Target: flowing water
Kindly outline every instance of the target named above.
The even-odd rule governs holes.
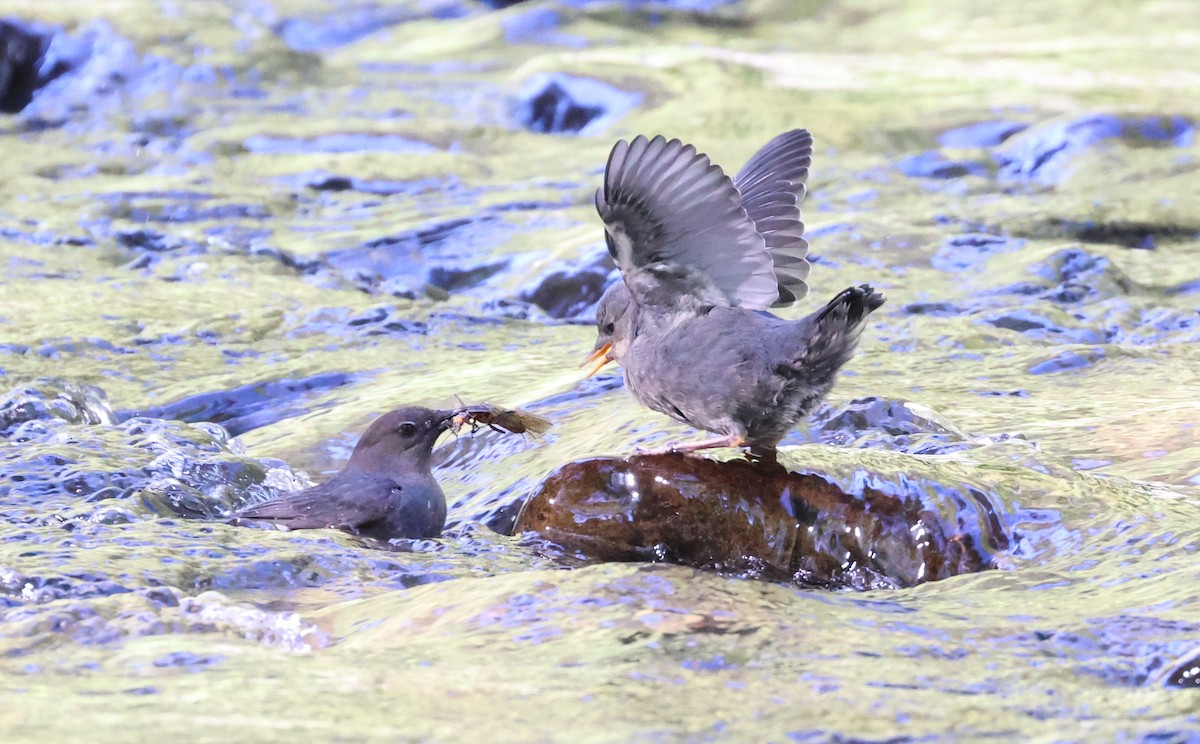
[[[888,741],[928,740],[1189,741],[1200,738],[1197,692],[1168,684],[1200,649],[1200,313],[1199,11],[1188,1],[955,4],[872,0],[705,2],[530,2],[499,10],[466,0],[422,0],[342,7],[324,0],[52,3],[0,0],[0,16],[40,21],[66,69],[21,110],[0,115],[0,385],[11,391],[0,406],[0,726],[5,741],[257,740]],[[692,142],[731,171],[780,130],[806,126],[818,141],[805,211],[814,257],[811,297],[783,314],[798,318],[847,285],[869,281],[888,296],[828,401],[830,416],[869,396],[930,423],[910,442],[871,414],[839,440],[802,427],[787,439],[782,462],[850,481],[864,474],[982,492],[1003,507],[1012,541],[996,569],[897,590],[826,591],[657,563],[583,564],[540,541],[493,531],[562,463],[692,436],[687,429],[633,403],[614,371],[583,382],[576,367],[595,339],[586,312],[608,270],[591,197],[614,139],[656,131]],[[334,531],[272,532],[228,527],[218,518],[243,502],[298,488],[337,469],[372,417],[406,402],[450,406],[456,396],[533,409],[556,423],[543,439],[464,434],[439,448],[437,473],[452,506],[446,535],[388,551]]]

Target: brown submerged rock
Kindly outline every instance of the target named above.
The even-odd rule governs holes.
[[[776,463],[727,462],[670,454],[617,459],[601,458],[569,463],[551,475],[524,507],[517,520],[515,532],[531,532],[591,559],[606,561],[664,561],[724,571],[744,572],[811,585],[865,589],[907,586],[996,567],[985,543],[1008,545],[1002,530],[986,536],[960,532],[957,510],[953,503],[930,504],[918,494],[894,496],[867,485],[854,495],[818,475],[790,472]]]

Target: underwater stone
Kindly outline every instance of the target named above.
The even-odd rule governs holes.
[[[937,151],[928,151],[904,158],[897,162],[896,167],[905,175],[911,177],[938,179],[951,179],[970,175],[983,176],[987,175],[987,170],[982,164],[969,161],[951,161]]]
[[[508,257],[490,258],[483,255],[497,240],[497,236],[515,229],[511,223],[490,214],[474,218],[457,218],[398,234],[371,239],[355,247],[327,252],[323,257],[329,272],[339,276],[361,290],[370,294],[383,293],[401,297],[415,298],[426,295],[442,299],[449,293],[472,289],[510,268],[512,261]]]
[[[866,484],[869,478],[855,478],[856,490],[850,494],[819,474],[789,472],[779,464],[713,460],[672,454],[619,459],[600,458],[569,463],[548,477],[519,514],[514,532],[531,532],[591,559],[607,561],[664,561],[723,571],[740,572],[807,585],[862,589],[908,586],[994,567],[994,559],[983,545],[1009,543],[1005,533],[963,534],[958,524],[1000,523],[992,505],[977,501],[972,508],[992,513],[988,520],[959,519],[954,504],[942,499],[926,501],[926,494],[917,491],[918,478],[895,485],[911,491],[896,497]]]
[[[536,305],[553,318],[560,319],[566,318],[581,319],[594,314],[593,309],[609,283],[614,270],[614,265],[606,250],[600,250],[583,262],[573,262],[547,274],[519,293],[519,298]]]
[[[1068,314],[1057,308],[1047,307],[1044,312],[1023,308],[1010,309],[984,317],[983,322],[998,328],[1014,331],[1033,338],[1061,343],[1096,344],[1112,342],[1112,335],[1108,330],[1079,324],[1080,318]]]
[[[126,248],[137,249],[153,253],[162,253],[178,251],[186,248],[190,254],[197,254],[206,252],[203,245],[175,236],[171,236],[151,230],[139,228],[135,229],[118,231],[114,236],[118,244]]]
[[[20,109],[21,116],[32,129],[57,126],[80,113],[92,110],[102,105],[128,105],[128,99],[120,99],[112,93],[155,93],[174,89],[182,83],[210,79],[212,71],[205,68],[181,68],[161,57],[148,56],[141,59],[132,44],[115,33],[109,24],[101,20],[93,20],[69,35],[60,29],[21,23],[48,41],[38,62],[31,100]]]
[[[315,394],[347,385],[354,381],[353,376],[340,372],[326,372],[299,379],[279,379],[249,384],[226,390],[194,394],[162,406],[119,414],[122,420],[137,417],[180,420],[191,423],[208,422],[221,424],[230,436],[237,436],[248,431],[305,413],[307,399]],[[385,310],[374,322],[383,321],[387,315]]]
[[[1072,238],[1085,243],[1113,244],[1133,249],[1154,250],[1160,241],[1175,241],[1188,242],[1200,239],[1200,226],[1192,224],[1149,223],[1119,220],[1108,222],[1089,220],[1069,220],[1053,218],[1045,223],[1045,232]]]
[[[1048,185],[1056,184],[1067,175],[1070,161],[1076,156],[1100,141],[1119,138],[1133,146],[1171,145],[1181,147],[1191,144],[1194,133],[1192,122],[1182,116],[1126,116],[1104,113],[1095,113],[1071,119],[1055,120],[1034,126],[1008,140],[993,154],[1000,166],[999,179],[1010,181],[1024,181]]]
[[[1130,293],[1135,287],[1134,282],[1111,263],[1107,257],[1076,248],[1069,248],[1055,253],[1044,262],[1031,267],[1030,271],[1040,277],[1054,283],[1044,297],[1063,303],[1077,302],[1083,299],[1094,299],[1114,297]]]
[[[600,132],[641,102],[641,94],[626,92],[596,80],[553,73],[533,75],[522,86],[516,100],[514,116],[521,125],[535,132],[560,134],[567,133],[592,134]]]
[[[997,146],[1015,134],[1027,128],[1028,124],[1021,122],[997,120],[998,121],[981,122],[948,130],[938,137],[938,141],[941,146],[955,148],[980,148]]]
[[[0,113],[18,113],[32,101],[35,92],[65,70],[58,67],[45,68],[41,63],[53,35],[51,30],[39,24],[13,19],[0,19]]]
[[[475,264],[454,267],[446,266],[435,266],[430,269],[427,278],[428,283],[435,287],[450,292],[476,287],[497,274],[509,268],[511,262],[507,259],[502,259],[491,261],[485,260]]]

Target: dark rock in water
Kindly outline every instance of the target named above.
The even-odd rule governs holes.
[[[1200,239],[1200,227],[1194,224],[1158,224],[1122,221],[1107,222],[1066,220],[1055,218],[1048,221],[1039,233],[1072,238],[1086,243],[1113,244],[1135,249],[1156,250],[1160,241],[1192,241]]]
[[[304,186],[315,191],[332,192],[354,191],[382,196],[391,196],[403,194],[418,194],[426,191],[437,190],[443,192],[462,187],[455,179],[434,178],[407,180],[362,179],[356,177],[318,172],[307,177],[303,182]]]
[[[941,301],[935,301],[933,302],[925,302],[909,303],[901,308],[904,312],[913,315],[925,315],[933,317],[953,317],[966,314],[966,309],[952,303]]]
[[[591,134],[601,131],[641,102],[641,94],[625,92],[599,81],[554,73],[534,75],[524,83],[517,97],[514,115],[518,122],[527,129],[543,133],[572,133]]]
[[[1033,338],[1064,343],[1092,344],[1107,343],[1112,340],[1111,335],[1104,329],[1079,324],[1078,319],[1054,308],[1048,308],[1043,312],[1022,308],[1015,308],[985,316],[982,321],[995,327],[1017,332]]]
[[[458,267],[435,266],[428,272],[428,283],[433,286],[449,292],[470,288],[481,284],[492,277],[508,268],[510,262],[505,259],[493,261],[487,261],[470,266]]]
[[[1143,116],[1097,113],[1071,119],[1057,120],[1032,127],[1005,142],[994,154],[1000,166],[1000,180],[1023,181],[1051,185],[1063,180],[1071,159],[1102,140],[1119,138],[1133,146],[1153,146],[1162,145],[1187,146],[1194,137],[1193,124],[1182,116]]]
[[[1049,288],[1041,295],[1046,299],[1065,304],[1128,295],[1136,286],[1132,280],[1112,264],[1106,257],[1077,248],[1069,248],[1056,252],[1045,261],[1031,267],[1029,271],[1049,283]]]
[[[989,295],[1016,295],[1023,298],[1038,298],[1062,305],[1075,305],[1127,295],[1138,289],[1138,285],[1115,266],[1103,255],[1092,253],[1080,248],[1066,248],[1029,267],[1029,272],[1037,277],[1037,281],[1024,281],[987,291]]]
[[[142,228],[119,231],[114,236],[118,244],[125,248],[135,249],[155,253],[161,253],[185,251],[190,254],[198,254],[206,252],[204,246],[196,242]]]
[[[938,139],[939,144],[944,147],[959,148],[984,148],[997,146],[1015,134],[1027,128],[1028,124],[1012,121],[997,120],[968,125],[948,130],[941,135]]]
[[[19,112],[29,128],[42,128],[60,125],[77,114],[104,105],[113,105],[118,99],[111,94],[119,90],[126,93],[160,92],[178,86],[181,82],[206,80],[212,71],[199,68],[184,70],[160,57],[140,57],[132,44],[116,34],[106,22],[96,20],[84,25],[74,33],[68,34],[57,28],[19,21],[0,21],[0,93],[10,106],[6,111]],[[34,58],[35,46],[40,53]]]
[[[57,65],[45,70],[41,64],[53,34],[51,30],[38,24],[25,22],[14,19],[0,19],[0,113],[18,113],[31,102],[35,92],[66,70]]]
[[[347,373],[329,372],[297,380],[285,379],[249,384],[228,390],[195,394],[163,406],[138,411],[122,412],[118,415],[121,420],[138,417],[178,420],[190,423],[208,422],[221,424],[230,436],[237,436],[248,431],[305,413],[309,410],[306,399],[313,394],[350,384],[354,378]]]
[[[789,472],[780,465],[739,461],[720,462],[677,454],[619,459],[604,458],[568,463],[549,477],[521,511],[514,531],[533,533],[592,559],[611,561],[665,561],[724,571],[743,572],[810,585],[863,589],[907,586],[995,567],[988,545],[998,542],[1003,550],[1010,543],[993,505],[980,495],[974,504],[956,503],[921,491],[917,478],[896,485],[900,493],[886,493],[866,478],[855,478],[852,494],[820,475]],[[963,534],[961,525],[971,524],[996,531],[988,534]],[[959,515],[958,510],[987,513],[986,517]]]
[[[266,258],[276,261],[285,267],[301,274],[314,274],[321,268],[320,260],[302,258],[288,250],[259,244],[246,246],[245,251],[252,256]]]
[[[904,175],[911,177],[942,179],[958,178],[968,175],[984,176],[988,173],[986,167],[979,163],[968,161],[951,161],[939,152],[933,151],[927,151],[901,159],[896,166]]]
[[[519,298],[533,303],[554,318],[581,318],[598,302],[609,282],[615,267],[606,250],[601,250],[588,260],[553,271],[542,277],[532,286],[520,291]]]
[[[486,215],[476,218],[457,218],[401,234],[373,239],[353,248],[332,251],[324,254],[325,262],[365,292],[381,292],[397,296],[417,297],[429,293],[430,287],[443,293],[473,288],[508,268],[511,259],[480,258],[499,231],[512,229],[495,216]]]

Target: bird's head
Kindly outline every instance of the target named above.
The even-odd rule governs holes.
[[[427,464],[439,435],[450,427],[455,412],[412,406],[395,409],[381,416],[370,425],[360,438],[351,457],[350,464],[369,470],[390,470],[398,460],[420,464]]]
[[[597,339],[593,349],[581,366],[592,365],[589,370],[588,377],[597,373],[610,361],[621,361],[633,340],[637,307],[628,289],[623,281],[617,281],[608,287],[598,304],[596,316]]]

